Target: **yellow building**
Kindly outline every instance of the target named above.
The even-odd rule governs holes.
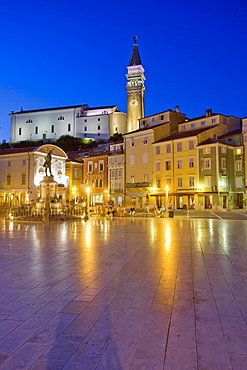
[[[158,114],[140,119],[140,129],[126,134],[124,135],[125,143],[125,153],[126,173],[125,177],[126,187],[126,205],[133,205],[138,208],[148,205],[153,206],[155,205],[155,199],[149,197],[153,194],[153,190],[156,185],[155,182],[153,163],[154,159],[153,148],[153,142],[170,135],[173,131],[178,129],[178,123],[184,121],[185,115],[177,111],[169,110]]]
[[[82,158],[75,158],[71,159],[66,160],[66,175],[69,180],[67,192],[68,196],[67,200],[71,203],[75,204],[82,203],[84,199],[83,198],[83,191],[82,187],[83,179],[83,165]]]
[[[178,125],[178,132],[168,136],[160,140],[156,140],[153,145],[154,149],[154,158],[153,169],[155,185],[153,195],[156,199],[156,205],[160,206],[168,203],[169,208],[174,209],[188,208],[205,209],[207,201],[201,201],[200,197],[205,189],[205,182],[210,179],[215,182],[219,176],[216,171],[219,171],[218,158],[212,158],[211,147],[222,146],[218,141],[218,137],[240,127],[240,119],[234,117],[217,114],[213,114],[211,110],[207,110],[205,116],[196,118],[191,120],[186,120]],[[204,167],[201,168],[201,163],[206,164],[215,162],[214,173],[208,172],[208,177],[206,171],[202,172]],[[207,192],[204,197],[209,196],[209,192],[214,193],[218,185],[213,184],[206,188]],[[199,162],[199,151],[202,147],[204,154],[211,153],[208,157]],[[169,199],[167,203],[167,191]],[[204,180],[202,184],[202,176]]]

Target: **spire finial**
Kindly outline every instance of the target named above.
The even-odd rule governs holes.
[[[137,36],[134,36],[133,38],[134,44],[137,44],[137,38],[138,40]]]

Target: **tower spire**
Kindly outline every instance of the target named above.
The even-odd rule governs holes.
[[[141,62],[141,60],[139,52],[137,42],[137,38],[138,40],[137,36],[135,36],[133,37],[134,45],[130,61],[129,66],[139,65],[143,64]]]

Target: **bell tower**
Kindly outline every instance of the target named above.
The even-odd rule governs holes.
[[[138,119],[144,117],[144,95],[145,89],[144,84],[145,78],[144,73],[144,69],[142,65],[137,43],[137,37],[133,37],[134,44],[130,61],[128,68],[127,66],[128,71],[127,76],[127,83],[126,87],[127,93],[127,132],[130,132],[139,129],[139,124]]]

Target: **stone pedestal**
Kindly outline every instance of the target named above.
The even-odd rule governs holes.
[[[44,209],[44,215],[43,220],[49,220],[50,213],[50,209],[54,207],[51,206],[54,205],[54,201],[57,200],[57,189],[58,185],[53,176],[45,176],[43,180],[40,183],[40,199],[37,208],[41,208]]]

